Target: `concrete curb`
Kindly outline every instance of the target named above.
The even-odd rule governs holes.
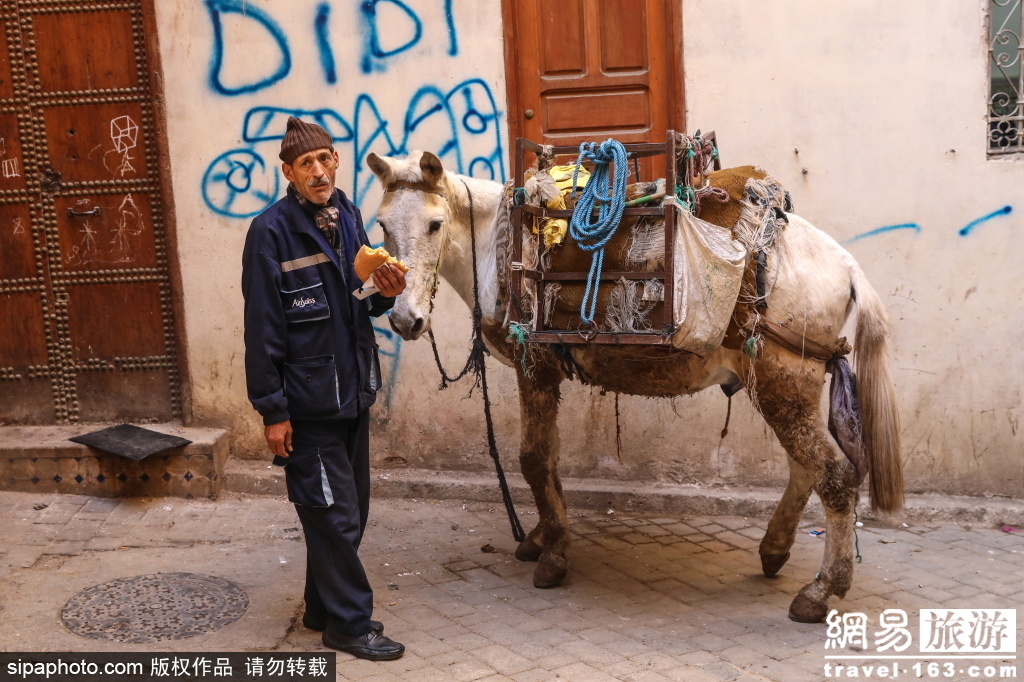
[[[781,496],[782,489],[751,487],[706,488],[694,486],[637,483],[594,479],[561,479],[569,508],[608,509],[633,513],[769,518]],[[893,525],[901,523],[950,522],[986,525],[1024,525],[1024,500],[994,497],[977,497],[928,494],[909,494],[904,511],[892,516],[879,516],[871,513],[865,492],[858,510],[861,518]],[[500,491],[494,474],[411,469],[376,470],[373,477],[373,494],[383,498],[456,500],[501,503]],[[226,467],[224,490],[251,495],[284,495],[283,471],[263,461],[230,459]],[[506,473],[514,501],[521,509],[532,509],[533,500],[529,488],[520,474]],[[813,495],[804,516],[808,520],[825,518],[820,503]]]

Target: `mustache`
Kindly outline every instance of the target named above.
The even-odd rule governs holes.
[[[312,188],[326,186],[330,184],[328,179],[324,174],[318,178],[312,178],[307,182],[307,186]]]

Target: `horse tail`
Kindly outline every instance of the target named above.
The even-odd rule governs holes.
[[[881,300],[858,264],[854,266],[852,272],[853,293],[858,307],[855,348],[855,367],[864,439],[870,470],[871,509],[884,512],[896,512],[902,508],[904,500],[904,483],[902,467],[900,425],[890,364],[888,342],[890,331],[889,319]]]

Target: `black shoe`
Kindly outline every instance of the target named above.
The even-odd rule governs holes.
[[[303,617],[302,622],[304,627],[309,630],[321,632],[327,629],[327,618],[319,619],[314,617],[307,613]],[[380,621],[370,620],[370,630],[378,634],[382,634],[385,626]]]
[[[360,636],[352,637],[329,634],[326,630],[322,636],[323,645],[350,654],[358,658],[370,660],[393,660],[401,657],[405,650],[405,646],[377,632],[373,631]]]

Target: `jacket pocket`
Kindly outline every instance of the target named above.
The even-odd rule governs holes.
[[[286,322],[290,323],[322,320],[330,317],[330,310],[326,297],[323,285],[315,271],[305,274],[305,279],[300,280],[293,276],[289,277],[283,277],[282,282],[281,294]],[[291,271],[284,275],[294,275]]]
[[[380,389],[382,382],[379,355],[379,348],[377,344],[374,344],[371,351],[369,374],[370,391],[375,393]]]
[[[318,448],[314,455],[292,460],[296,455],[289,457],[284,466],[285,470],[286,484],[289,501],[299,506],[324,508],[334,505],[334,499],[323,463]]]
[[[289,412],[292,417],[330,417],[338,414],[341,406],[340,402],[338,378],[336,365],[333,354],[300,359],[284,363],[284,387]]]

